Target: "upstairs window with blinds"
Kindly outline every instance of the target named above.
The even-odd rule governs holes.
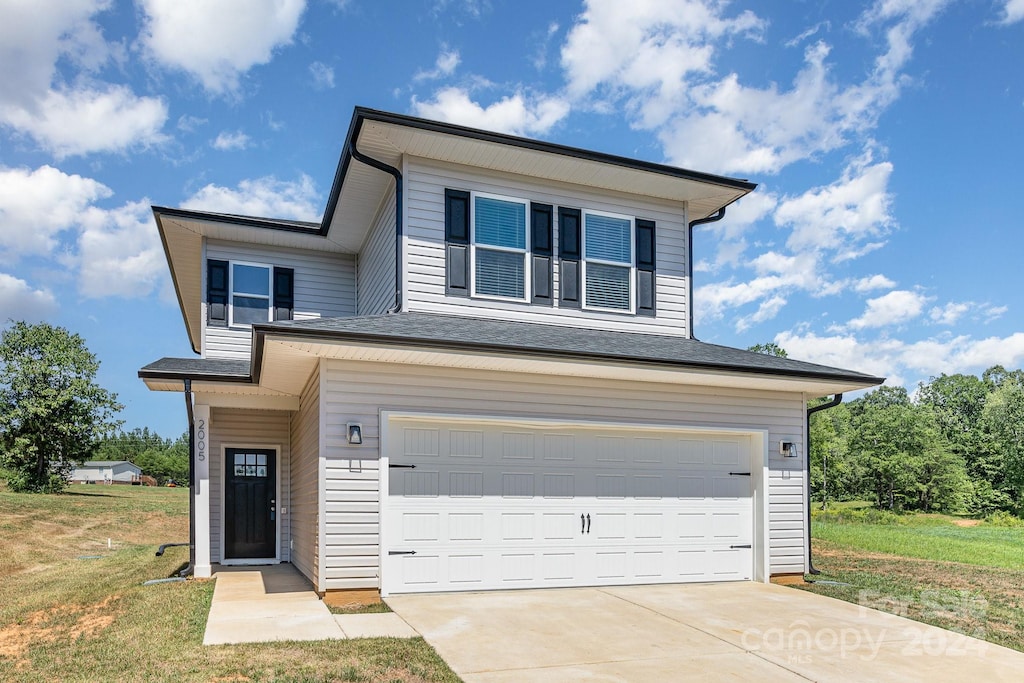
[[[583,224],[583,256],[584,308],[628,312],[633,312],[633,296],[632,289],[634,258],[634,220],[630,217],[599,213],[585,212]]]
[[[472,206],[473,246],[473,291],[475,295],[522,301],[527,299],[526,267],[528,250],[527,236],[528,230],[528,215],[526,202],[509,198],[474,194]]]

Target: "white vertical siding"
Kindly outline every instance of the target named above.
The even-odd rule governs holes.
[[[206,244],[206,257],[210,259],[237,260],[294,268],[294,318],[298,320],[325,317],[351,316],[355,314],[355,259],[352,255],[291,249],[253,244],[208,240]],[[249,359],[251,350],[251,330],[246,327],[233,328],[204,326],[205,332],[202,352],[205,357]],[[206,311],[204,302],[203,315],[205,321]]]
[[[290,538],[293,545],[290,555],[292,563],[317,587],[319,576],[318,513],[320,489],[318,479],[319,469],[319,444],[320,374],[317,366],[300,396],[299,410],[291,414],[290,506]]]
[[[222,560],[221,547],[223,533],[222,508],[225,463],[223,457],[225,447],[240,446],[272,448],[279,448],[278,459],[280,497],[277,504],[279,508],[290,509],[290,413],[282,411],[272,411],[212,408],[210,422],[210,525],[211,561],[216,563]],[[279,542],[281,561],[289,561],[289,513],[281,517]]]
[[[783,439],[801,441],[804,399],[799,394],[615,381],[329,360],[324,362],[321,435],[327,466],[324,485],[327,502],[325,556],[327,589],[376,587],[378,583],[378,502],[379,416],[381,410],[405,410],[449,413],[570,419],[686,426],[708,426],[769,431],[769,445]],[[802,572],[804,567],[802,528],[803,478],[799,459],[784,459],[771,447],[769,489],[770,573]],[[358,421],[363,427],[363,445],[353,447],[345,442],[345,423]]]
[[[449,313],[570,325],[585,325],[591,328],[688,335],[688,314],[687,233],[685,204],[643,198],[552,182],[541,183],[525,177],[490,173],[483,170],[441,165],[423,160],[409,159],[406,166],[407,224],[405,228],[407,251],[405,255],[406,289],[403,295],[405,310]],[[515,303],[445,296],[444,191],[451,188],[514,196],[531,201],[561,206],[615,213],[653,220],[657,223],[656,236],[656,317],[636,316]],[[557,288],[558,274],[556,258],[555,279]]]
[[[361,316],[383,314],[395,304],[395,246],[396,234],[395,205],[395,189],[393,182],[385,195],[369,235],[358,256],[357,275],[357,314]]]

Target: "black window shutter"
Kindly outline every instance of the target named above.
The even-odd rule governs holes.
[[[531,203],[531,248],[532,270],[532,303],[543,305],[553,305],[553,270],[552,227],[553,210],[551,205]]]
[[[469,281],[470,193],[465,191],[445,189],[445,201],[446,295],[469,297]]]
[[[637,275],[637,315],[644,316],[656,316],[656,293],[655,289],[656,269],[655,221],[636,219],[636,253]]]
[[[207,324],[211,326],[226,327],[228,323],[228,261],[209,259],[207,263]]]
[[[273,267],[273,281],[274,287],[273,296],[274,320],[292,320],[294,305],[294,270],[290,268]]]
[[[581,257],[581,211],[577,209],[559,208],[558,212],[559,228],[559,306],[567,308],[581,308],[581,301],[580,261]]]

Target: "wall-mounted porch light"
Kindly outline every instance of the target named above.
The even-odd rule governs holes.
[[[798,457],[797,449],[795,442],[784,441],[780,441],[780,454],[785,457],[793,458]]]
[[[356,445],[362,444],[362,426],[358,423],[347,423],[347,440],[349,444]]]

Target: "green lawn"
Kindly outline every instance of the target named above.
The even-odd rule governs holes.
[[[881,516],[882,524],[863,521],[839,521],[836,514],[824,522],[818,514],[811,528],[814,539],[814,564],[822,573],[800,588],[889,611],[1024,651],[1024,528],[1005,528],[943,515]]]
[[[179,489],[78,485],[58,496],[13,494],[0,487],[0,621],[0,680],[35,681],[453,681],[459,680],[423,639],[374,639],[205,647],[201,643],[214,583],[206,580],[143,587],[143,580],[172,576],[187,560],[188,548],[172,548],[160,559],[153,554],[160,543],[188,541],[188,491]]]

